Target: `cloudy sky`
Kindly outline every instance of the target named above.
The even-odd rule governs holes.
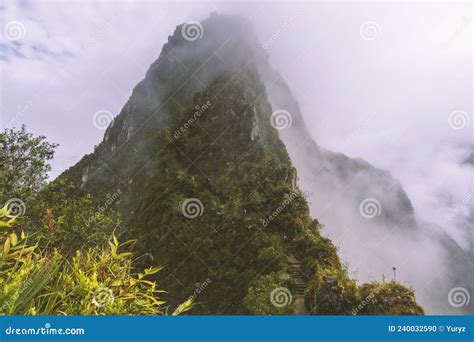
[[[441,220],[474,192],[472,168],[459,165],[473,148],[472,81],[473,10],[471,3],[416,2],[317,2],[295,3],[202,2],[112,1],[7,1],[0,5],[2,29],[0,47],[1,79],[1,127],[18,126],[25,123],[30,131],[47,136],[48,140],[60,144],[53,165],[52,178],[74,163],[101,141],[104,132],[93,125],[94,112],[106,110],[116,115],[129,97],[134,86],[143,78],[148,67],[158,56],[162,46],[179,23],[203,20],[212,11],[241,14],[251,19],[262,42],[269,41],[270,61],[287,80],[300,104],[307,124],[315,140],[321,145],[354,157],[361,157],[378,167],[389,170],[404,186],[421,218],[435,222]],[[464,237],[453,232],[459,242],[466,245]]]

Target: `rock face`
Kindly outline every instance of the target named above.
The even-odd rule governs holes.
[[[183,36],[183,25],[178,26],[141,82],[134,89],[132,95],[106,132],[104,139],[95,150],[61,176],[80,186],[83,192],[92,194],[98,203],[118,189],[127,189],[117,205],[125,220],[125,236],[138,240],[137,249],[165,267],[158,278],[170,292],[169,301],[177,304],[194,294],[196,284],[210,278],[213,283],[196,298],[200,304],[195,313],[247,313],[289,314],[293,309],[271,304],[269,297],[273,290],[284,288],[295,293],[298,289],[291,277],[285,245],[291,243],[300,268],[317,293],[327,288],[317,270],[333,277],[352,291],[335,292],[323,311],[313,304],[311,313],[350,313],[359,298],[357,286],[346,277],[333,244],[319,233],[320,223],[310,218],[307,202],[298,192],[296,172],[288,155],[287,149],[300,177],[299,187],[308,192],[313,217],[318,217],[335,231],[346,228],[347,222],[366,222],[359,215],[359,201],[367,196],[378,198],[384,210],[372,222],[359,231],[357,224],[352,227],[352,234],[383,234],[377,227],[384,221],[405,231],[416,230],[416,222],[410,201],[399,184],[386,173],[361,160],[356,160],[320,148],[307,132],[297,103],[283,80],[270,68],[267,57],[245,20],[221,15],[213,15],[202,23],[204,33],[199,40],[190,40]],[[270,124],[273,109],[283,109],[292,114],[291,128],[278,131]],[[411,312],[423,313],[410,294]],[[369,257],[360,267],[366,269],[373,268]],[[380,186],[369,189],[368,184],[375,180]]]

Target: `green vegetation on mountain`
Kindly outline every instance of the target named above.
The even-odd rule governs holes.
[[[130,177],[122,173],[123,180],[133,179],[126,193],[127,199],[116,205],[125,221],[123,233],[127,238],[135,236],[141,237],[134,247],[140,255],[149,253],[150,257],[141,259],[143,266],[156,265],[154,260],[164,267],[160,274],[170,292],[166,299],[175,305],[193,294],[196,284],[208,278],[213,281],[197,298],[197,304],[191,313],[214,314],[287,314],[292,312],[291,303],[283,307],[273,305],[270,298],[272,289],[283,287],[295,293],[295,285],[290,273],[286,244],[294,246],[295,255],[301,262],[303,272],[310,285],[306,293],[306,305],[312,314],[352,314],[363,296],[355,282],[347,277],[333,244],[320,234],[321,225],[310,217],[307,203],[303,195],[295,186],[296,174],[284,146],[279,139],[277,130],[270,125],[271,108],[266,99],[266,93],[255,70],[247,70],[238,74],[222,74],[205,89],[196,93],[188,109],[175,112],[164,118],[165,125],[156,128],[155,136],[147,143],[155,148],[139,175]],[[183,214],[183,205],[187,199],[198,199],[202,204],[196,217],[190,218]],[[89,189],[100,188],[101,171],[98,171]],[[123,154],[117,154],[111,165],[124,165],[127,159],[120,160]],[[195,121],[189,121],[195,114],[198,107],[201,113]],[[79,164],[81,168],[94,172],[94,167]],[[71,169],[64,176],[81,173]],[[186,129],[181,129],[186,122],[191,122]],[[273,219],[262,224],[270,215]],[[83,186],[88,189],[87,180]]]
[[[366,305],[361,309],[361,314],[370,315],[420,315],[424,314],[424,310],[417,304],[413,290],[394,282],[375,283],[363,284],[360,288],[360,295],[363,301],[365,299]]]

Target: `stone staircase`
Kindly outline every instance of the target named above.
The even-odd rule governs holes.
[[[297,290],[294,296],[294,315],[307,315],[308,313],[305,306],[304,299],[304,293],[307,286],[306,280],[305,280],[301,271],[301,265],[299,261],[294,257],[291,245],[287,245],[287,249],[288,253],[287,259],[291,267],[291,274],[296,284]]]

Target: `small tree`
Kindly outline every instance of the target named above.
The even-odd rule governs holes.
[[[12,129],[6,129],[0,133],[0,200],[5,201],[11,198],[19,198],[25,201],[40,190],[45,184],[48,177],[48,173],[51,169],[48,161],[52,159],[54,155],[54,149],[59,145],[46,142],[44,136],[40,136],[36,137],[32,134],[27,132],[24,124],[20,130]]]

